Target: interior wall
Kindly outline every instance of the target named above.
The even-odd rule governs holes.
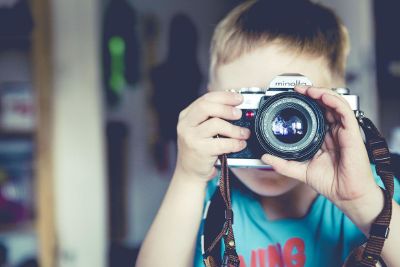
[[[373,8],[373,4],[372,0],[355,0],[351,1],[343,0],[319,0],[318,2],[330,7],[339,15],[348,29],[350,36],[351,49],[348,60],[347,68],[348,88],[350,88],[351,93],[359,95],[360,98],[361,108],[370,119],[379,126],[379,115],[377,87],[376,66],[375,41],[374,25]]]
[[[376,37],[377,64],[378,68],[377,74],[378,78],[378,91],[380,98],[380,108],[381,128],[383,135],[387,138],[391,152],[400,154],[400,114],[399,110],[400,96],[400,87],[398,86],[400,82],[400,49],[399,51],[400,42],[400,38],[393,38],[393,33],[398,31],[398,26],[400,23],[400,18],[398,14],[398,10],[399,2],[393,1],[384,1],[374,0]]]
[[[128,193],[127,204],[128,230],[126,241],[128,245],[138,246],[143,239],[158,209],[171,178],[175,154],[171,153],[171,161],[170,171],[162,174],[157,171],[150,151],[149,136],[153,131],[148,114],[148,103],[149,87],[145,76],[135,88],[127,88],[123,95],[121,105],[115,109],[109,109],[107,113],[107,120],[121,120],[127,123],[130,130],[128,164]],[[131,0],[132,7],[136,10],[139,19],[138,31],[142,33],[143,29],[143,19],[150,14],[156,17],[159,27],[159,35],[155,57],[157,62],[162,62],[167,51],[168,33],[168,25],[173,15],[179,12],[186,14],[193,20],[197,27],[199,38],[198,59],[204,78],[204,89],[206,85],[208,68],[208,53],[210,40],[214,27],[224,13],[234,1],[222,0],[218,1],[212,0],[195,1],[191,0],[156,0],[152,1],[140,0]],[[146,56],[143,42],[142,45],[142,57]],[[146,76],[146,70],[142,71]],[[105,1],[105,5],[109,2]]]
[[[100,5],[97,0],[52,0],[53,43],[54,59],[53,66],[54,72],[53,107],[53,141],[54,169],[56,233],[58,249],[57,254],[58,258],[57,267],[91,266],[106,267],[108,249],[106,219],[107,204],[106,199],[105,178],[104,141],[102,95],[100,79],[100,47],[99,43]]]

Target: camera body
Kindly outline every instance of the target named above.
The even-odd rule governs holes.
[[[273,79],[267,89],[254,87],[248,88],[241,88],[233,91],[242,94],[244,99],[243,103],[236,107],[242,110],[242,116],[239,120],[231,121],[232,124],[250,129],[251,135],[247,142],[247,147],[242,151],[235,153],[231,153],[227,155],[229,167],[256,168],[271,168],[260,160],[261,156],[266,153],[290,160],[304,161],[312,158],[322,145],[327,127],[324,116],[324,110],[312,99],[294,91],[294,86],[301,85],[311,86],[312,84],[308,78],[299,74],[282,74]],[[350,95],[348,88],[334,88],[333,90],[343,97],[349,104],[352,110],[356,111],[359,110],[359,100],[357,95]]]

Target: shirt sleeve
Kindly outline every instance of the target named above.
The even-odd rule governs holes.
[[[399,204],[400,204],[400,178],[398,177],[394,177],[394,193],[393,197],[395,201]],[[373,174],[378,185],[382,187],[384,187],[382,180],[381,180],[376,171],[375,165],[374,167],[372,164],[372,168]]]
[[[400,178],[395,177],[395,181],[394,183],[395,187],[394,194],[394,199],[399,205],[400,203]]]
[[[344,261],[346,257],[350,254],[352,250],[359,246],[367,240],[365,236],[349,218],[344,215],[342,219],[343,221],[342,235],[344,240],[342,249],[343,261]],[[400,204],[400,184],[399,180],[396,176],[394,179],[394,195],[393,197],[396,202]],[[374,165],[370,165],[376,182],[379,186],[384,187],[382,180],[380,178],[376,172],[376,169]]]
[[[204,267],[202,253],[202,245],[201,236],[203,232],[204,222],[204,215],[202,218],[197,237],[195,252],[193,266],[196,267]],[[203,214],[210,200],[214,193],[217,188],[218,179],[216,176],[215,178],[211,180],[208,184],[206,192],[206,195],[203,207]]]

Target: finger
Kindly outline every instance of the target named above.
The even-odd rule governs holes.
[[[193,127],[197,126],[211,117],[216,117],[228,120],[236,120],[240,119],[242,115],[242,111],[239,109],[231,106],[218,103],[211,102],[203,99],[195,102],[187,113],[183,120],[188,125]]]
[[[356,123],[354,116],[354,114],[346,100],[335,92],[329,89],[324,88],[312,87],[307,87],[299,86],[294,89],[300,93],[302,93],[312,98],[313,99],[318,100],[331,109],[335,112],[333,113],[334,117],[340,117],[341,121],[344,126],[345,123],[348,127],[350,126],[354,127],[354,123]]]
[[[335,92],[330,89],[319,87],[305,86],[299,86],[294,89],[298,92],[308,96],[316,100],[320,100],[322,97],[322,95],[327,94],[338,96],[340,100],[348,105],[349,105],[345,99]]]
[[[324,105],[325,105],[333,111],[333,115],[335,113],[340,118],[342,126],[345,128],[355,129],[358,128],[358,125],[353,112],[350,108],[348,104],[346,104],[339,99],[342,97],[330,94],[323,94],[321,99]]]
[[[327,121],[329,124],[333,124],[337,122],[337,119],[334,114],[330,109],[326,109],[325,113],[325,117]]]
[[[190,110],[198,104],[198,102],[206,101],[210,102],[217,103],[234,106],[240,105],[243,101],[243,97],[241,94],[233,92],[223,91],[215,91],[207,93],[200,97],[190,105],[180,112],[180,119],[184,118],[190,111]]]
[[[301,162],[291,161],[280,158],[269,154],[264,154],[261,159],[265,164],[271,165],[274,170],[279,173],[285,176],[299,180],[303,182],[305,182],[307,163]]]
[[[221,135],[225,137],[233,138],[238,139],[242,139],[244,140],[249,138],[250,134],[250,130],[246,128],[237,126],[233,124],[219,118],[211,118],[198,126],[195,131],[196,131],[198,135],[204,138],[208,138],[213,137],[217,135]]]
[[[200,100],[204,99],[210,102],[228,105],[235,106],[240,105],[243,101],[243,97],[240,93],[225,91],[214,91],[207,93],[198,99]]]
[[[218,155],[233,153],[238,152],[242,150],[247,146],[247,142],[243,140],[239,140],[230,138],[214,138],[206,140],[202,145],[208,150],[208,152],[213,156],[220,156]]]
[[[331,130],[327,132],[325,136],[323,146],[322,144],[322,149],[328,151],[336,151],[338,149],[336,145],[332,136],[332,130]]]
[[[331,108],[329,111],[329,107],[328,106],[327,108],[322,100],[323,95],[327,94],[329,95],[336,96],[338,101],[339,100],[343,103],[350,108],[350,106],[346,100],[341,96],[334,91],[330,89],[320,87],[304,86],[299,86],[295,88],[295,90],[317,101],[319,105],[323,106],[327,109],[326,114],[326,118],[330,124],[340,120],[340,116],[337,116],[336,112],[335,112]]]
[[[313,86],[301,85],[302,86],[298,85],[300,86],[295,86],[294,90],[298,92],[298,93],[305,94],[306,94],[307,90]]]

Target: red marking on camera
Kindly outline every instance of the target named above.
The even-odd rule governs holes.
[[[250,119],[254,118],[255,114],[253,111],[247,111],[245,115],[246,117],[246,118]]]

